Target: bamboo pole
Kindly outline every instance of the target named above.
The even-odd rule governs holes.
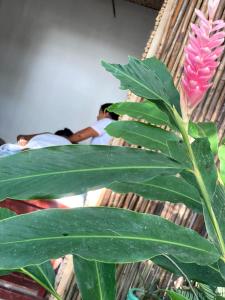
[[[150,57],[154,56],[160,47],[162,47],[162,43],[161,42],[165,33],[166,29],[167,28],[169,23],[168,21],[171,17],[172,13],[174,10],[176,4],[174,0],[169,0],[165,2],[164,3],[163,12],[163,16],[161,19],[157,29],[154,34],[154,39],[153,39],[150,47],[146,56],[147,58]]]

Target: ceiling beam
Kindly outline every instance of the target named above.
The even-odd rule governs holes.
[[[160,10],[161,7],[164,1],[165,0],[126,0],[140,5],[142,5],[153,9]]]

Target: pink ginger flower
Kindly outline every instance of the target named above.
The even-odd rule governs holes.
[[[181,103],[182,109],[189,110],[191,113],[195,107],[200,103],[209,87],[212,85],[211,80],[219,64],[218,58],[220,57],[224,50],[224,46],[223,46],[225,34],[224,27],[225,29],[225,22],[222,20],[217,20],[213,21],[214,16],[220,1],[221,0],[208,0],[208,18],[206,18],[202,12],[196,9],[195,11],[200,20],[199,25],[191,24],[192,31],[189,36],[189,41],[184,51],[185,51],[184,73],[182,77],[182,84],[183,92],[181,95]]]

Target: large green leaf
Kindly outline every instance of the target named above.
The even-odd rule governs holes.
[[[167,114],[160,110],[156,104],[152,102],[149,101],[144,103],[136,102],[126,102],[116,103],[112,105],[107,109],[108,111],[116,113],[120,115],[127,115],[134,118],[141,120],[144,120],[150,123],[157,125],[166,125],[170,127],[171,127],[171,125],[168,117]]]
[[[122,147],[75,145],[52,147],[43,149],[26,151],[9,157],[0,158],[0,199],[4,199],[7,197],[18,199],[56,198],[64,194],[71,193],[82,193],[91,188],[103,187],[115,181],[138,181],[153,177],[162,174],[175,174],[181,170],[182,166],[176,162],[159,153]]]
[[[174,105],[180,113],[179,94],[174,86],[172,78],[170,74],[164,65],[160,61],[155,58],[149,58],[144,61],[139,60],[133,57],[129,57],[129,61],[127,65],[114,64],[110,64],[106,62],[102,62],[102,64],[106,70],[112,73],[116,78],[120,80],[121,84],[120,88],[125,90],[128,89],[138,96],[146,98],[152,100],[162,100],[165,104],[170,106]]]
[[[206,266],[201,266],[196,264],[190,263],[191,264],[181,262],[172,257],[170,257],[171,260],[164,256],[157,256],[151,259],[156,264],[165,269],[177,275],[182,276],[183,276],[182,272],[191,280],[208,284],[215,286],[225,286],[225,281],[222,277],[218,268],[217,264],[210,265]]]
[[[39,264],[51,258],[56,258],[69,253],[78,255],[89,260],[95,260],[110,263],[124,263],[144,260],[165,253],[174,255],[177,259],[202,265],[212,264],[219,259],[219,254],[216,248],[207,240],[199,235],[193,230],[179,226],[158,216],[138,213],[121,209],[100,207],[98,208],[79,208],[67,210],[63,209],[50,209],[13,217],[0,221],[0,269],[12,269],[19,268],[33,264]]]
[[[132,192],[144,197],[146,199],[156,200],[167,201],[174,203],[182,203],[191,208],[199,212],[202,212],[201,198],[197,190],[191,185],[186,182],[183,178],[172,176],[159,176],[147,181],[135,183],[136,182],[115,182],[110,185],[109,184],[109,188],[117,192],[121,193],[125,193]]]
[[[82,300],[115,300],[116,296],[115,268],[115,264],[107,264],[95,261],[89,261],[82,258],[78,256],[74,256],[74,264],[77,284],[82,296]]]
[[[224,184],[225,184],[225,145],[223,145],[219,147],[218,156],[219,156],[220,164],[220,170],[221,178]]]
[[[208,139],[206,138],[200,138],[202,139],[197,139],[192,143],[192,147],[196,162],[198,168],[201,174],[202,180],[204,184],[206,190],[210,197],[212,198],[214,194],[216,187],[217,175],[217,171],[215,165],[213,156]]]
[[[188,131],[189,135],[193,137],[194,138],[201,138],[205,137],[209,140],[212,152],[215,154],[218,152],[218,135],[217,128],[215,123],[209,122],[195,123],[190,121],[189,124]]]
[[[59,299],[59,297],[56,292],[54,288],[55,280],[55,273],[50,262],[48,261],[47,261],[42,264],[29,266],[25,268],[10,270],[0,270],[0,276],[3,276],[12,272],[19,272],[25,274],[34,280],[55,296]],[[0,208],[0,220],[6,219],[11,217],[16,216],[16,213],[8,209],[4,208]]]
[[[163,154],[168,154],[169,152],[167,141],[177,141],[180,139],[176,135],[171,132],[161,129],[161,128],[135,121],[118,121],[114,122],[107,126],[106,130],[109,135],[119,138],[122,138],[129,143],[138,145],[152,150],[160,150]]]

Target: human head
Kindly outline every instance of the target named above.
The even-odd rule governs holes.
[[[114,120],[118,120],[119,115],[116,114],[112,112],[106,111],[108,110],[106,109],[114,103],[105,103],[101,105],[100,108],[99,113],[97,117],[98,120],[100,120],[104,118],[109,118]]]
[[[72,134],[73,136],[73,133],[70,129],[66,128],[64,128],[64,129],[56,131],[54,134],[60,136],[67,138],[71,136]]]
[[[0,139],[0,146],[6,143],[1,137]]]

